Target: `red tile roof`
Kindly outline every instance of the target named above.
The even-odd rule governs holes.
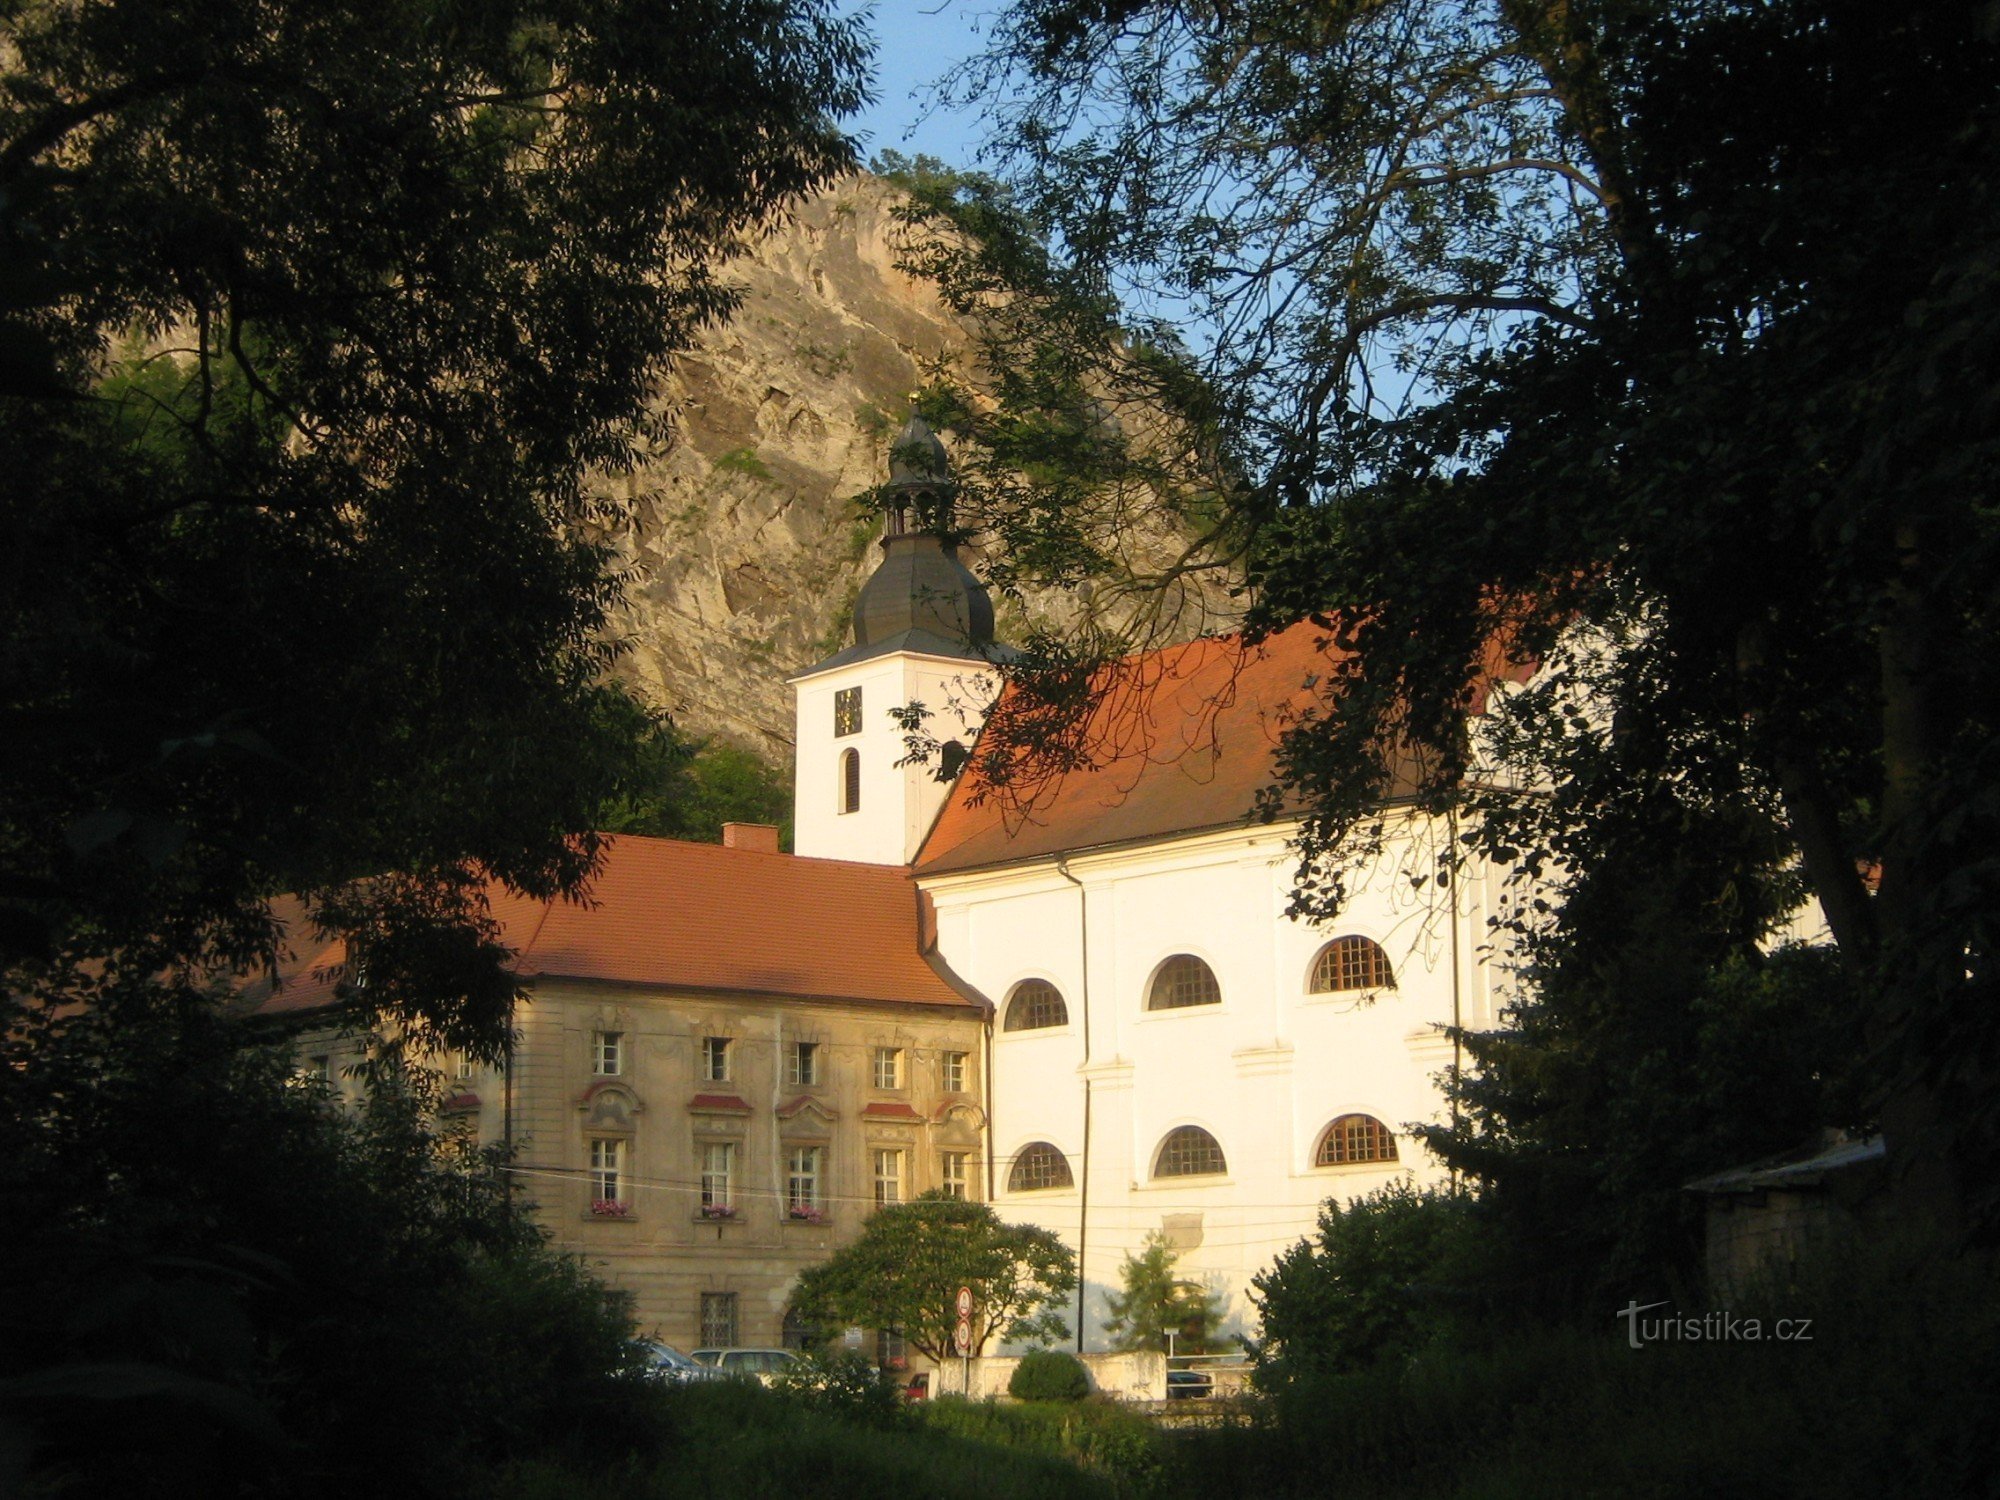
[[[492,910],[523,978],[582,980],[781,997],[977,1009],[981,998],[946,979],[927,957],[920,940],[919,895],[907,869],[627,835],[608,840],[604,862],[584,902],[540,902],[496,889]],[[333,979],[323,971],[345,960],[344,945],[317,937],[295,901],[283,912],[293,953],[281,967],[286,982],[273,993],[268,980],[256,980],[248,1009],[267,1016],[317,1008],[333,1001]]]
[[[921,1121],[923,1117],[908,1103],[897,1101],[876,1101],[866,1105],[861,1112],[864,1118]]]
[[[287,1015],[317,1010],[333,1003],[347,954],[345,939],[320,935],[313,928],[303,901],[287,895],[271,902],[272,915],[285,933],[277,977],[263,973],[239,985],[236,994],[243,1013],[267,1016]]]
[[[1114,662],[1096,674],[1089,710],[1073,736],[1088,763],[1058,774],[1020,777],[1006,786],[993,786],[977,753],[967,765],[917,856],[915,873],[925,876],[1245,823],[1251,816],[1257,794],[1277,781],[1276,753],[1286,732],[1325,701],[1328,681],[1353,654],[1333,644],[1329,629],[1306,620],[1250,646],[1238,635],[1211,637]],[[1009,687],[994,711],[1004,715],[1015,690]],[[1519,676],[1495,655],[1495,671]]]

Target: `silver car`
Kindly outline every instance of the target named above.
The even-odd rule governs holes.
[[[684,1384],[722,1379],[720,1371],[689,1357],[672,1346],[656,1340],[644,1340],[641,1344],[647,1375],[652,1379],[674,1384]]]

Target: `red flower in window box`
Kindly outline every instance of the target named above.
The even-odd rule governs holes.
[[[605,1218],[626,1218],[631,1216],[631,1206],[628,1202],[620,1200],[598,1199],[591,1202],[590,1211],[593,1216]]]
[[[817,1207],[805,1205],[792,1205],[788,1211],[788,1216],[791,1220],[817,1224],[823,1222],[825,1218],[824,1211]]]
[[[734,1219],[737,1215],[737,1207],[727,1204],[703,1204],[699,1212],[703,1219],[721,1220]]]

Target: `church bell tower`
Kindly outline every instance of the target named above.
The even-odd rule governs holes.
[[[852,645],[794,677],[796,716],[795,850],[799,855],[887,864],[907,863],[914,857],[949,789],[937,763],[897,765],[909,756],[906,727],[892,711],[922,706],[922,733],[943,746],[944,769],[956,770],[951,758],[969,748],[1000,686],[998,666],[1008,653],[994,644],[992,603],[982,583],[957,559],[952,531],[954,486],[944,445],[920,417],[913,416],[891,445],[889,482],[881,492],[884,521],[880,560],[854,603]]]

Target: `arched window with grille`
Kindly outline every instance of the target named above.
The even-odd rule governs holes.
[[[840,810],[842,814],[850,814],[859,810],[861,799],[861,770],[858,750],[850,748],[843,751],[840,758],[841,771]]]
[[[1219,984],[1212,970],[1203,960],[1183,953],[1170,958],[1156,971],[1149,992],[1146,1008],[1150,1011],[1168,1010],[1221,1003]]]
[[[1393,1163],[1399,1159],[1394,1135],[1380,1120],[1364,1114],[1348,1114],[1337,1118],[1328,1126],[1320,1141],[1315,1157],[1315,1166],[1332,1166],[1371,1163]]]
[[[1156,1155],[1153,1174],[1155,1178],[1222,1175],[1227,1173],[1226,1160],[1219,1144],[1209,1132],[1197,1126],[1177,1127],[1165,1137]]]
[[[1034,1142],[1017,1154],[1008,1178],[1008,1192],[1021,1192],[1071,1188],[1074,1178],[1066,1158],[1055,1146],[1046,1142]]]
[[[1371,939],[1357,935],[1346,935],[1335,939],[1320,950],[1312,970],[1309,989],[1314,994],[1336,993],[1396,988],[1396,980],[1385,951]]]
[[[1030,979],[1022,982],[1015,987],[1004,1011],[1003,1031],[1010,1032],[1045,1029],[1066,1026],[1069,1022],[1065,1000],[1055,986],[1046,980]]]

